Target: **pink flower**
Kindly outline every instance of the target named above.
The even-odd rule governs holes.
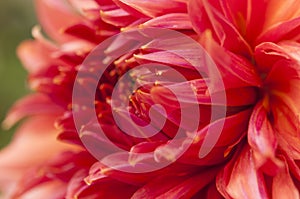
[[[8,198],[221,198],[299,198],[300,173],[298,161],[300,154],[298,93],[300,58],[299,48],[300,14],[297,1],[251,1],[168,0],[139,1],[127,0],[73,0],[65,1],[36,0],[37,13],[43,29],[52,40],[45,39],[37,26],[33,30],[34,40],[22,42],[18,50],[18,54],[29,74],[29,86],[36,92],[16,103],[4,122],[5,126],[9,127],[22,118],[27,117],[10,145],[0,153],[0,163],[1,171],[0,186]],[[222,77],[218,78],[213,68],[213,62],[206,56],[199,59],[200,50],[188,42],[171,37],[164,40],[158,35],[146,44],[119,56],[105,69],[101,64],[107,60],[91,59],[93,49],[107,39],[121,32],[129,30],[144,30],[148,28],[173,29],[201,44],[215,63]],[[151,117],[151,106],[159,103],[165,110],[167,120],[155,135],[135,137],[126,133],[122,126],[132,133],[148,135],[148,131],[139,131],[124,113],[128,111],[130,119],[143,126],[153,122],[159,125],[163,114],[159,111],[153,113],[156,117]],[[122,84],[114,100],[113,91],[130,69],[135,69],[130,77],[133,83],[140,82],[146,83],[127,95],[122,92],[132,85]],[[127,38],[115,37],[115,41],[102,51],[112,57],[118,52],[130,47]],[[221,130],[217,141],[204,157],[198,156],[206,145],[205,139]],[[166,68],[139,68],[139,64],[163,64]],[[153,165],[163,162],[169,163],[159,169],[152,169]],[[198,111],[201,117],[193,130],[192,126]],[[226,101],[214,101],[213,97],[222,98],[223,90],[226,95]],[[116,153],[112,146],[119,146],[125,153]],[[81,93],[79,100],[73,96],[77,87]],[[95,96],[91,107],[86,102],[90,100],[90,95]],[[100,80],[95,76],[100,72],[104,72]],[[135,33],[132,38],[148,35]],[[178,71],[182,76],[174,76],[173,70]],[[128,99],[129,103],[121,107],[124,99]],[[204,74],[197,72],[196,67],[203,69]],[[99,134],[99,125],[105,134]],[[113,103],[117,103],[118,111],[113,107]],[[202,59],[207,59],[205,67]],[[97,86],[96,91],[91,88]]]

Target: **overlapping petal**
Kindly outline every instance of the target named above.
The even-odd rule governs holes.
[[[38,28],[33,29],[34,40],[26,41],[19,46],[18,54],[30,74],[29,85],[39,94],[33,94],[16,103],[4,123],[8,128],[24,117],[31,117],[23,124],[10,145],[0,153],[1,189],[6,189],[8,194],[15,197],[35,198],[121,198],[147,198],[299,198],[300,179],[299,114],[300,67],[299,40],[299,1],[270,0],[266,1],[250,0],[164,0],[160,1],[106,0],[74,0],[64,1],[36,0],[36,8],[43,29],[51,39],[45,39]],[[106,49],[102,49],[106,55],[116,59],[105,70],[100,80],[95,77],[99,71],[103,72],[103,65],[106,60],[81,65],[94,47],[112,35],[128,30],[141,30],[149,27],[175,29],[201,45],[205,51],[198,52],[200,48],[178,38],[153,39],[143,46],[132,44],[130,39],[120,36]],[[114,87],[126,72],[142,64],[156,63],[152,69],[139,68],[130,74],[134,84],[141,85],[131,95],[118,90],[117,103],[121,104],[124,96],[130,103],[119,107],[112,107],[111,99]],[[96,100],[91,107],[72,103],[72,90],[80,65],[83,69],[84,77],[79,79],[82,104],[88,101],[87,96],[92,93]],[[214,145],[205,157],[201,156],[206,139],[217,138]],[[115,53],[133,47],[134,51],[115,57]],[[74,121],[74,113],[80,114],[80,129]],[[128,34],[132,38],[146,36],[140,34]],[[158,64],[167,65],[169,69],[161,69]],[[97,90],[91,90],[93,84],[97,84]],[[200,116],[199,121],[194,122],[198,112]],[[99,161],[92,157],[89,150],[93,150],[93,154]],[[148,124],[152,124],[147,128],[138,128]],[[160,104],[164,111],[154,106]],[[183,76],[175,75],[174,70]],[[72,145],[63,144],[59,140]]]

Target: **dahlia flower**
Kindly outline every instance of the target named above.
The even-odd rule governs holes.
[[[0,152],[0,187],[3,198],[189,198],[288,198],[292,199],[299,198],[300,180],[300,152],[299,117],[300,105],[298,101],[300,89],[300,2],[296,0],[155,0],[149,1],[113,0],[35,0],[36,11],[41,24],[32,29],[33,40],[24,41],[16,51],[29,74],[28,85],[34,92],[14,104],[3,123],[4,127],[9,128],[21,119],[25,118],[11,143]]]

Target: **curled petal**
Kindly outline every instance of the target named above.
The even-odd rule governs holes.
[[[275,157],[275,153],[277,146],[277,140],[275,136],[275,134],[272,127],[267,115],[267,111],[264,107],[262,103],[262,101],[255,106],[249,122],[248,135],[248,141],[250,146],[256,151],[260,153],[264,156],[266,157],[273,158]]]
[[[273,43],[269,42],[265,42],[260,44],[255,48],[255,59],[258,65],[258,68],[260,72],[268,73],[277,61],[281,60],[282,59],[289,59],[289,56],[284,52],[283,48]]]

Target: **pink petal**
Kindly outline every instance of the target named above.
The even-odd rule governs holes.
[[[64,150],[75,150],[75,147],[68,146],[61,143],[56,140],[57,132],[53,127],[53,123],[55,118],[48,116],[39,115],[38,117],[33,117],[24,122],[14,136],[13,140],[10,145],[9,145],[0,152],[0,171],[1,179],[0,184],[1,188],[7,187],[7,189],[23,176],[25,171],[32,167],[33,164],[37,166],[42,164],[50,158]]]
[[[197,57],[196,56],[192,57],[191,55],[192,55],[191,51],[189,52],[186,50],[181,50],[183,51],[178,51],[174,52],[170,51],[162,51],[145,54],[138,54],[134,55],[135,58],[138,62],[145,63],[152,61],[152,63],[155,62],[166,64],[168,64],[178,66],[185,68],[191,69],[195,69],[193,65],[190,62],[190,60],[192,59],[196,61]],[[186,60],[188,56],[189,57],[192,58],[190,59]],[[197,65],[197,67],[201,67],[201,65]],[[180,53],[180,56],[177,55],[177,53]]]
[[[127,26],[134,22],[134,21],[138,19],[134,17],[127,12],[121,9],[113,9],[115,10],[102,11],[100,12],[101,16],[101,19],[105,22],[112,25],[122,27]]]
[[[57,115],[61,113],[62,113],[63,109],[52,102],[46,95],[40,94],[33,94],[23,98],[17,102],[15,104],[9,112],[4,121],[3,120],[3,125],[5,128],[9,128],[21,119],[27,116],[35,115],[40,114],[50,114]]]
[[[230,163],[226,166],[223,172],[218,177],[218,187],[222,190],[222,194],[228,198],[241,198],[256,199],[260,199],[269,198],[267,192],[263,175],[261,171],[257,170],[255,166],[253,154],[251,149],[247,146],[245,146],[242,151],[237,157],[237,159],[232,159]]]
[[[72,6],[73,7],[77,9],[80,13],[86,15],[87,18],[89,13],[88,11],[91,10],[99,10],[99,6],[100,7],[94,0],[68,0]]]
[[[35,0],[36,9],[40,23],[41,23],[43,28],[52,39],[59,42],[64,42],[73,39],[69,36],[61,34],[62,30],[67,27],[71,25],[75,24],[82,20],[82,18],[78,15],[77,15],[75,11],[65,2],[57,0]]]
[[[37,198],[52,199],[63,198],[65,194],[66,184],[60,181],[53,181],[45,183],[44,183],[38,186],[22,195],[21,199],[30,199]]]
[[[170,13],[172,14],[168,14],[157,17],[150,20],[142,24],[141,23],[141,27],[155,27],[160,28],[179,29],[188,29],[186,30],[192,29],[192,25],[190,22],[189,17],[187,14],[183,13]]]
[[[118,5],[123,9],[131,14],[135,16],[142,17],[142,16],[157,17],[157,16],[169,13],[186,12],[186,4],[175,0],[148,0],[144,1],[126,0],[115,0],[115,3]]]
[[[255,107],[252,114],[249,122],[248,135],[248,140],[250,147],[259,153],[260,153],[264,156],[270,158],[275,158],[275,152],[277,148],[277,140],[271,124],[267,115],[268,113],[266,109],[260,101]]]
[[[25,41],[18,46],[17,52],[18,56],[21,60],[24,66],[28,71],[31,74],[35,74],[47,68],[49,65],[53,60],[54,59],[50,56],[56,49],[56,47],[48,45],[38,40],[33,41],[28,40],[30,41]]]

